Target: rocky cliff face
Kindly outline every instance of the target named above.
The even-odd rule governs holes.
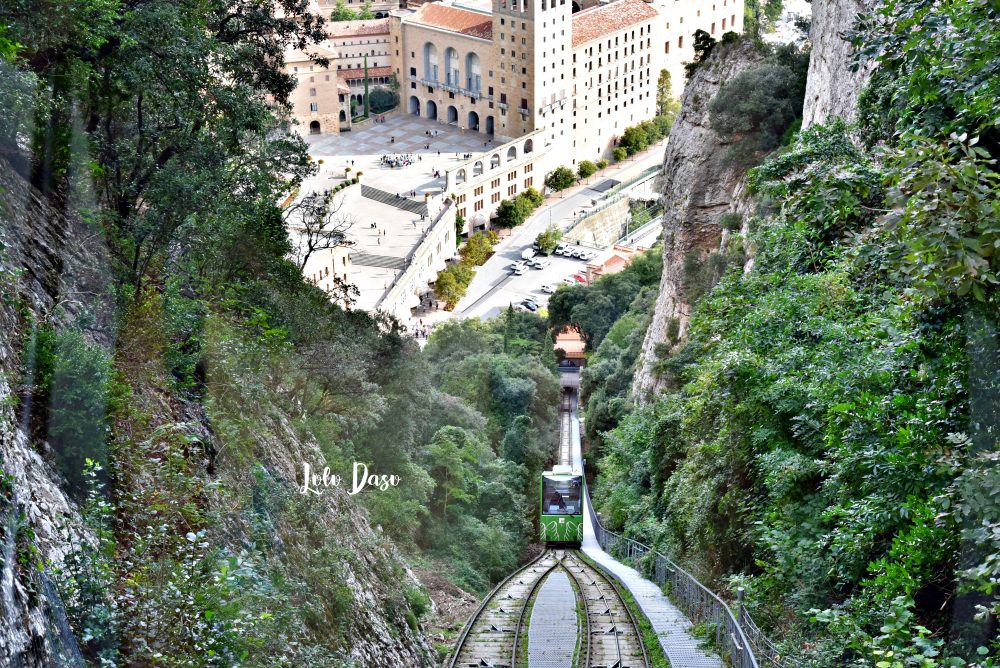
[[[81,219],[61,216],[4,162],[0,161],[0,521],[0,621],[0,666],[27,667],[82,665],[60,603],[47,574],[61,563],[72,539],[85,539],[76,506],[64,492],[58,475],[27,437],[28,397],[17,397],[16,387],[22,377],[21,352],[31,324],[49,320],[68,324],[86,312],[92,313],[90,333],[92,341],[108,344],[109,304],[104,290],[102,253],[92,232]],[[49,564],[42,572],[34,567],[39,563]]]
[[[850,122],[855,119],[857,98],[871,74],[872,68],[870,64],[853,71],[849,68],[854,49],[844,38],[844,33],[851,28],[858,14],[873,4],[871,0],[833,0],[812,3],[812,20],[810,34],[812,46],[803,113],[803,127],[824,122],[828,117],[839,116]]]
[[[118,333],[102,234],[80,218],[59,213],[4,161],[0,160],[0,667],[39,668],[85,665],[50,575],[79,541],[92,541],[44,443],[33,442],[29,421],[31,396],[24,389],[26,345],[35,327],[47,322],[57,329],[71,326],[82,330],[88,342],[112,351],[116,341],[129,341],[126,323]],[[403,589],[419,584],[385,535],[370,525],[363,509],[341,488],[330,488],[310,508],[308,537],[294,517],[276,519],[272,525],[275,548],[269,567],[275,571],[298,573],[334,573],[349,610],[343,628],[287,629],[303,646],[321,635],[346,639],[339,656],[327,656],[329,666],[432,666],[433,653],[424,635],[398,604]],[[236,394],[232,406],[208,411],[202,405],[172,396],[167,384],[156,382],[155,373],[162,373],[162,361],[143,359],[152,380],[134,381],[135,401],[150,417],[150,430],[181,430],[195,441],[210,444],[213,453],[225,449],[218,422],[224,409],[240,417],[251,435],[254,458],[274,486],[295,497],[303,461],[321,467],[324,460],[318,445],[293,426],[277,405],[258,405],[251,416]],[[230,504],[253,495],[259,476],[246,462],[220,456],[192,462],[207,482],[233,493],[206,498],[210,511],[224,518],[211,539],[237,553],[255,540],[240,508]],[[313,563],[312,547],[318,541],[343,556],[332,563]],[[142,474],[153,488],[159,484],[154,470]],[[290,566],[293,552],[299,561]],[[240,378],[229,378],[238,387]]]
[[[711,128],[708,107],[723,83],[761,61],[763,57],[749,41],[732,45],[719,45],[698,69],[685,87],[680,112],[676,120],[668,143],[658,184],[664,209],[664,267],[655,314],[647,332],[633,387],[633,395],[641,401],[658,388],[652,371],[657,345],[682,338],[686,330],[690,306],[685,295],[684,261],[693,254],[701,258],[719,249],[723,239],[720,217],[733,209],[734,196],[745,171],[741,168],[730,166],[725,159],[728,148]]]

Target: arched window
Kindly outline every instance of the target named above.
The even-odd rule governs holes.
[[[319,121],[313,120],[309,124],[310,134],[321,134],[321,127]]]
[[[458,123],[458,113],[456,107],[452,106],[447,107],[447,123]]]
[[[482,161],[476,161],[473,166],[473,177],[478,176],[482,174],[484,170],[484,166]]]
[[[476,111],[469,111],[468,114],[468,129],[478,132],[479,130],[479,117]]]
[[[507,161],[509,162],[517,158],[517,154],[516,147],[512,146],[507,150]]]
[[[424,45],[423,51],[424,61],[424,78],[429,81],[438,81],[439,65],[437,47],[433,44],[429,42]]]
[[[459,61],[457,52],[454,48],[450,47],[445,50],[445,69],[446,77],[445,84],[457,87],[461,85],[461,81],[459,67]]]
[[[524,147],[524,153],[527,154],[532,152],[533,150],[533,139],[529,139],[525,142]]]
[[[493,169],[499,167],[501,163],[501,160],[499,154],[492,154],[490,161],[490,168]]]
[[[466,169],[459,169],[456,174],[456,183],[463,183],[467,180],[466,173]]]
[[[409,113],[416,116],[421,116],[420,100],[415,96],[410,96],[409,101]]]
[[[465,61],[466,75],[466,88],[475,93],[481,93],[482,88],[481,85],[482,81],[480,61],[478,54],[471,52],[466,55]]]

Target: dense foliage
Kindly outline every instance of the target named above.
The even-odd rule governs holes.
[[[32,441],[65,477],[94,540],[77,542],[51,580],[88,665],[171,666],[326,666],[348,664],[353,641],[370,639],[365,614],[384,621],[400,645],[423,651],[411,637],[429,605],[399,559],[399,550],[427,559],[461,585],[480,592],[512,568],[532,535],[532,478],[552,449],[554,410],[559,392],[550,335],[536,316],[511,312],[492,324],[456,323],[436,332],[424,356],[393,320],[343,308],[301,278],[280,206],[316,168],[300,138],[282,131],[294,80],[280,70],[285,47],[305,48],[323,38],[322,21],[305,14],[308,2],[75,0],[57,3],[26,0],[0,6],[1,92],[6,111],[0,124],[1,156],[30,178],[52,205],[91,228],[110,251],[106,295],[71,295],[79,306],[49,322],[25,322],[21,402],[29,404]],[[402,477],[405,485],[358,495],[301,493],[303,462],[350,478],[353,462]],[[480,264],[490,252],[496,236],[480,233],[463,248],[461,266]],[[353,296],[345,287],[334,301],[349,305]],[[31,556],[30,527],[25,526],[24,553]],[[114,308],[97,320],[86,310]],[[537,207],[538,192],[522,196]]]
[[[801,117],[809,59],[808,52],[802,52],[791,46],[783,46],[776,49],[758,65],[741,72],[725,83],[709,105],[710,121],[713,129],[722,139],[733,143],[727,155],[728,160],[741,164],[756,164],[760,158],[779,146],[790,129],[796,129]]]
[[[748,610],[793,661],[810,666],[902,666],[994,665],[1000,647],[997,618],[1000,611],[1000,486],[996,465],[1000,428],[997,266],[998,139],[997,6],[993,3],[892,0],[861,20],[852,38],[880,67],[862,98],[857,128],[835,121],[809,128],[751,172],[748,183],[758,205],[742,244],[754,257],[749,272],[735,262],[713,289],[699,290],[686,342],[663,347],[655,370],[665,390],[640,409],[619,401],[628,351],[598,348],[585,379],[589,421],[601,422],[594,443],[602,458],[594,494],[609,523],[675,557],[722,590],[745,587]],[[724,98],[728,84],[712,104],[720,113],[754,97],[749,77],[743,94]],[[630,310],[619,322],[641,327],[641,311]],[[726,219],[731,242],[744,227]]]

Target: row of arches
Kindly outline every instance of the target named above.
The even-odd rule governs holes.
[[[415,96],[410,96],[408,104],[408,111],[411,115],[424,116],[431,120],[439,120],[438,104],[430,99],[425,103],[422,114],[420,99]],[[466,118],[466,127],[470,130],[490,135],[494,135],[494,116],[487,116],[485,120],[485,128],[481,128],[481,120],[479,114],[475,111],[469,111]],[[445,111],[444,122],[457,125],[459,121],[459,113],[455,105],[449,105]]]
[[[493,153],[489,159],[489,169],[495,169],[501,166],[501,153]],[[484,171],[484,161],[478,160],[472,166],[472,178],[482,175]],[[509,163],[517,159],[518,155],[518,150],[517,146],[509,146],[506,152],[506,162]],[[527,139],[522,146],[522,155],[530,154],[533,150],[533,139]],[[466,169],[462,168],[456,172],[456,183],[464,183],[468,177]]]
[[[424,79],[433,82],[442,82],[447,85],[465,89],[474,94],[481,94],[482,86],[481,61],[477,53],[471,51],[465,55],[464,62],[465,78],[461,76],[459,55],[456,49],[452,47],[447,47],[444,52],[444,77],[442,81],[440,68],[441,68],[437,46],[430,42],[426,42],[423,47]]]

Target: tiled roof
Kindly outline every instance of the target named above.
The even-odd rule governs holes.
[[[337,74],[340,79],[348,80],[353,79],[360,79],[364,77],[364,68],[354,68],[350,69],[337,70]],[[392,74],[392,68],[387,65],[382,67],[368,67],[368,74],[369,78],[380,77],[386,77]]]
[[[600,38],[605,35],[614,33],[632,26],[654,18],[659,15],[652,6],[641,0],[617,0],[617,1],[587,9],[574,14],[572,18],[572,46],[575,47]]]
[[[332,38],[338,38],[389,34],[389,19],[379,19],[359,21],[328,22],[326,25],[328,35]]]
[[[434,2],[421,6],[419,10],[407,19],[408,22],[442,29],[484,39],[492,39],[492,17],[488,14],[481,13],[458,8]]]
[[[314,44],[310,45],[307,51],[291,48],[286,49],[284,56],[284,61],[286,65],[292,63],[312,63],[315,56],[326,58],[332,60],[336,60],[339,56],[338,52],[334,50],[328,42],[324,42],[322,45]]]

